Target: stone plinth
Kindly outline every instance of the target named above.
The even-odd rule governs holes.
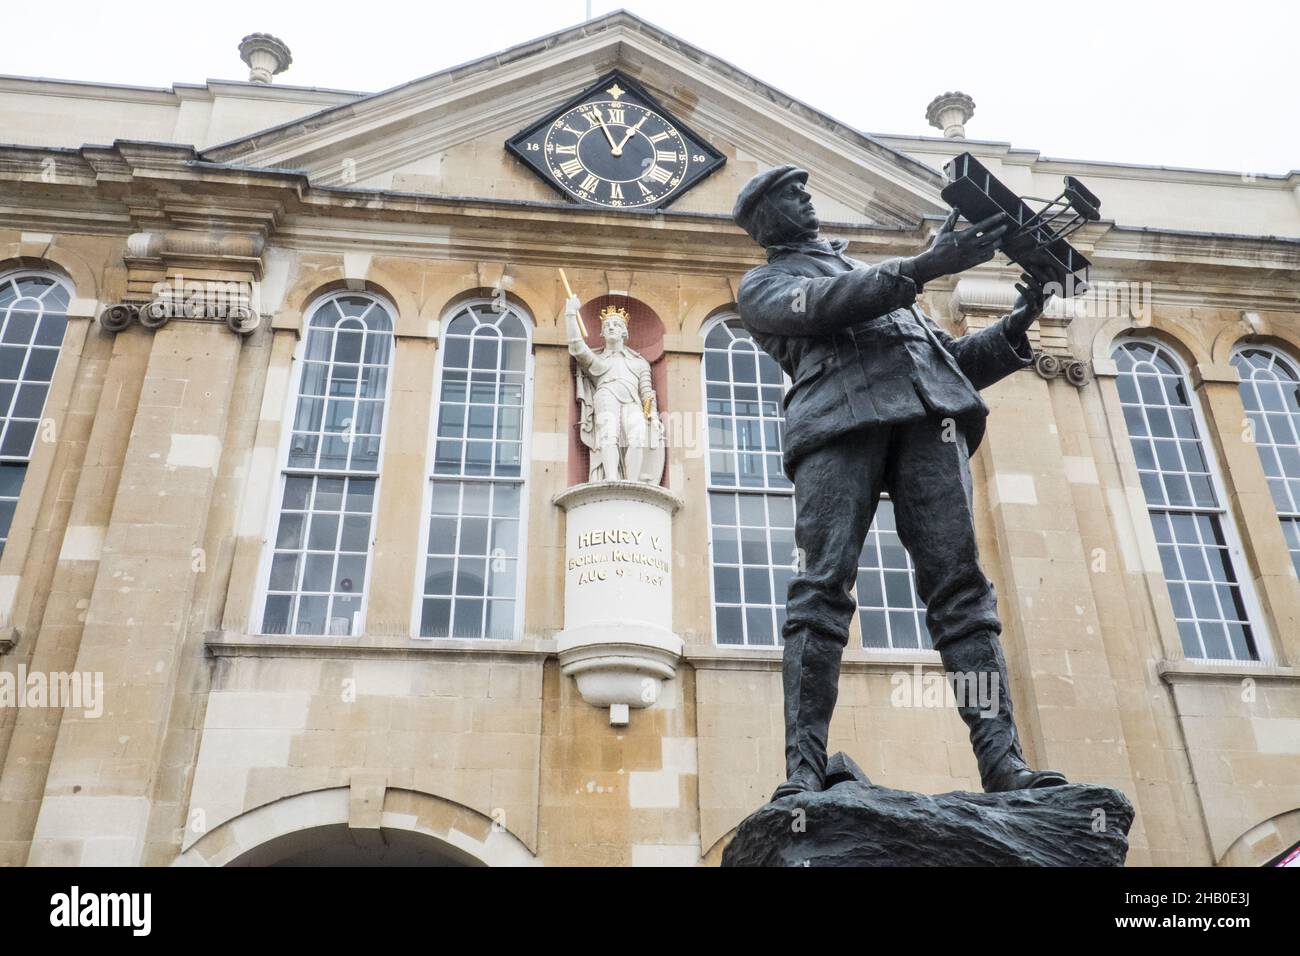
[[[579,484],[554,497],[554,503],[566,512],[565,627],[557,636],[558,657],[564,674],[575,678],[583,698],[594,705],[610,708],[612,723],[626,723],[628,708],[648,707],[657,700],[661,681],[672,678],[684,644],[672,630],[672,516],[682,501],[664,488],[639,482],[612,481]]]

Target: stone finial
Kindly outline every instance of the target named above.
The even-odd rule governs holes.
[[[969,95],[958,91],[951,91],[936,96],[928,105],[926,111],[926,118],[930,125],[942,130],[945,138],[965,138],[965,124],[974,115],[975,103]]]
[[[273,76],[287,70],[292,61],[289,49],[283,41],[269,34],[261,33],[254,33],[244,37],[239,43],[240,58],[250,67],[249,81],[254,83],[269,84]]]

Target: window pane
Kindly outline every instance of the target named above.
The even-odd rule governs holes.
[[[783,415],[781,406],[786,377],[774,360],[758,348],[737,318],[715,324],[706,337],[703,367],[705,403],[708,425],[712,583],[718,644],[779,645],[789,583],[796,573],[795,520],[792,487],[782,468]],[[892,505],[883,499],[859,561],[858,602],[864,647],[931,647],[924,621],[924,608],[916,598],[911,563],[894,530]],[[744,494],[720,490],[740,486]]]
[[[1187,384],[1176,359],[1159,344],[1126,342],[1117,345],[1113,354],[1121,370],[1117,383],[1140,477],[1157,541],[1166,581],[1185,652],[1189,657],[1215,659],[1258,659],[1258,653],[1242,590],[1222,523],[1229,520],[1220,503],[1211,471],[1211,454],[1199,434]],[[1248,412],[1257,411],[1273,398],[1258,391],[1247,378],[1254,373],[1246,357],[1233,358],[1242,376],[1243,401]],[[1170,507],[1187,510],[1172,513]],[[1154,442],[1147,441],[1148,428]]]
[[[289,633],[289,624],[292,614],[293,597],[286,595],[269,595],[267,600],[262,632],[268,635],[280,635]]]
[[[499,311],[487,303],[466,305],[447,323],[440,346],[440,390],[437,410],[429,534],[426,554],[425,593],[447,598],[423,603],[419,633],[429,637],[512,637],[520,587],[518,561],[521,547],[519,513],[523,476],[522,445],[531,413],[525,402],[524,376],[530,342],[526,323],[510,308]]]
[[[521,531],[518,516],[521,486],[517,484],[434,480],[431,493],[431,520],[425,568],[425,595],[447,596],[448,600],[435,606],[426,600],[422,611],[420,635],[432,637],[514,637],[515,603],[520,594],[518,559]],[[454,623],[454,633],[447,632],[448,615]],[[486,596],[493,598],[485,605],[481,599]]]
[[[1242,402],[1250,418],[1254,439],[1265,474],[1270,477],[1269,485],[1294,565],[1300,572],[1300,540],[1297,536],[1300,518],[1300,365],[1278,350],[1264,347],[1247,347],[1235,352],[1232,362],[1241,376],[1239,390]],[[1237,633],[1230,629],[1231,644],[1235,649],[1240,642]]]
[[[16,465],[30,459],[38,433],[66,322],[63,312],[69,300],[66,290],[53,279],[45,276],[16,274],[0,280],[0,455]],[[0,494],[0,551],[7,539],[17,496],[15,489],[12,496]]]
[[[774,573],[788,569],[792,561],[793,524],[782,526],[779,522],[786,516],[792,519],[792,511],[783,507],[768,508],[778,497],[765,494],[739,494],[716,491],[709,493],[710,505],[716,640],[721,643],[773,646],[780,642],[775,622],[775,610],[785,602],[784,576],[776,583]]]
[[[737,319],[730,319],[716,326],[706,339],[704,362],[705,387],[707,399],[710,485],[740,485],[757,489],[788,489],[790,484],[779,468],[781,441],[779,404],[771,399],[780,394],[781,388],[759,389],[760,383],[779,383],[783,381],[782,372],[773,359],[758,349]],[[735,452],[770,452],[770,458],[759,454],[735,454]]]
[[[16,500],[21,489],[27,465],[23,464],[3,463],[0,467],[0,498],[11,498]]]
[[[507,640],[514,637],[514,627],[515,601],[508,601],[495,600],[488,602],[487,607],[486,633],[489,638],[499,640]]]
[[[481,600],[463,599],[455,602],[453,608],[453,617],[454,623],[452,636],[456,638],[475,638],[484,636],[483,625],[484,602]]]
[[[350,635],[361,627],[380,438],[383,426],[392,323],[387,310],[369,295],[347,295],[322,301],[310,315],[286,467],[301,471],[332,470],[346,475],[287,474],[269,574],[262,632],[267,633]]]
[[[741,645],[745,643],[741,608],[718,605],[715,612],[715,623],[717,642],[721,644]]]
[[[856,597],[859,610],[859,620],[864,647],[929,649],[933,646],[924,619],[925,607],[916,594],[915,573],[911,561],[896,532],[892,501],[882,498],[860,555]]]
[[[288,478],[267,587],[268,595],[262,630],[266,634],[286,633],[280,629],[292,619],[295,634],[351,634],[358,625],[364,589],[374,484],[373,479],[309,478],[296,476]],[[289,617],[293,595],[313,595],[298,599],[296,618]],[[361,513],[338,513],[343,508]],[[332,605],[329,597],[339,598]]]
[[[452,602],[448,600],[427,600],[423,601],[421,620],[420,635],[426,637],[450,637],[451,610]]]

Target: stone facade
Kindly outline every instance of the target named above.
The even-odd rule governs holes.
[[[1138,809],[1129,861],[1157,865],[1259,865],[1300,842],[1300,588],[1239,391],[1233,348],[1262,342],[1300,361],[1300,177],[1236,175],[1054,160],[1004,144],[955,139],[864,136],[622,12],[376,96],[233,82],[151,91],[0,79],[0,110],[11,146],[0,147],[0,276],[26,271],[55,276],[70,292],[67,330],[0,565],[0,673],[90,673],[102,678],[102,714],[55,706],[0,707],[0,864],[261,864],[308,854],[420,853],[425,861],[514,865],[689,865],[717,863],[731,832],[782,777],[780,649],[721,645],[714,638],[701,362],[707,323],[734,308],[737,282],[760,253],[727,217],[739,186],[758,170],[793,157],[808,167],[826,230],[867,261],[919,252],[945,214],[938,166],[967,149],[1021,194],[1054,194],[1063,174],[1080,175],[1102,199],[1104,219],[1077,234],[1098,289],[1137,290],[1127,299],[1055,307],[1032,334],[1037,349],[1087,369],[1085,384],[1024,370],[989,390],[989,434],[973,461],[983,562],[999,591],[1017,710],[1030,761],[1124,791]],[[631,296],[664,322],[666,408],[681,412],[665,485],[685,502],[673,519],[673,629],[686,646],[674,678],[623,727],[583,699],[557,662],[556,635],[564,626],[564,514],[551,500],[569,486],[573,394],[558,266],[584,299]],[[262,635],[259,617],[306,319],[323,294],[371,291],[393,304],[393,353],[363,628],[349,635]],[[502,296],[533,324],[521,628],[510,640],[417,638],[425,500],[443,321],[460,302]],[[1186,364],[1257,605],[1260,661],[1227,665],[1184,655],[1121,404],[1111,347],[1123,335],[1162,342]],[[504,152],[503,141],[613,68],[625,70],[728,157],[725,167],[662,214],[623,214],[567,205]],[[951,707],[897,706],[900,681],[939,672],[936,653],[869,650],[853,632],[830,740],[885,786],[933,792],[979,787],[964,727]],[[254,324],[191,316],[110,331],[100,317],[110,305],[146,305],[158,283],[192,281],[250,290]],[[1010,308],[1016,271],[1001,260],[927,289],[924,306],[958,334]]]

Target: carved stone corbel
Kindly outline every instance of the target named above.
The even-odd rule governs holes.
[[[265,238],[255,231],[213,229],[204,231],[181,229],[154,229],[137,232],[128,237],[123,259],[128,271],[127,291],[123,301],[106,307],[99,317],[102,328],[115,334],[137,321],[144,328],[158,330],[173,320],[224,322],[231,331],[242,337],[250,335],[261,325],[256,307],[256,282],[261,274],[261,257],[265,249]]]
[[[1044,351],[1035,351],[1033,365],[1036,373],[1046,381],[1061,377],[1077,388],[1083,388],[1090,379],[1087,363],[1068,357],[1064,357]]]
[[[223,321],[232,332],[241,337],[248,337],[260,327],[261,319],[258,313],[247,306],[242,305],[175,309],[166,299],[156,299],[140,303],[123,302],[110,305],[100,313],[99,322],[102,328],[113,333],[123,331],[133,322],[138,322],[142,327],[154,330],[160,329],[174,319],[194,321]]]
[[[116,333],[126,329],[131,323],[137,319],[139,310],[137,305],[123,302],[108,306],[99,314],[99,322],[102,328],[109,332]]]

